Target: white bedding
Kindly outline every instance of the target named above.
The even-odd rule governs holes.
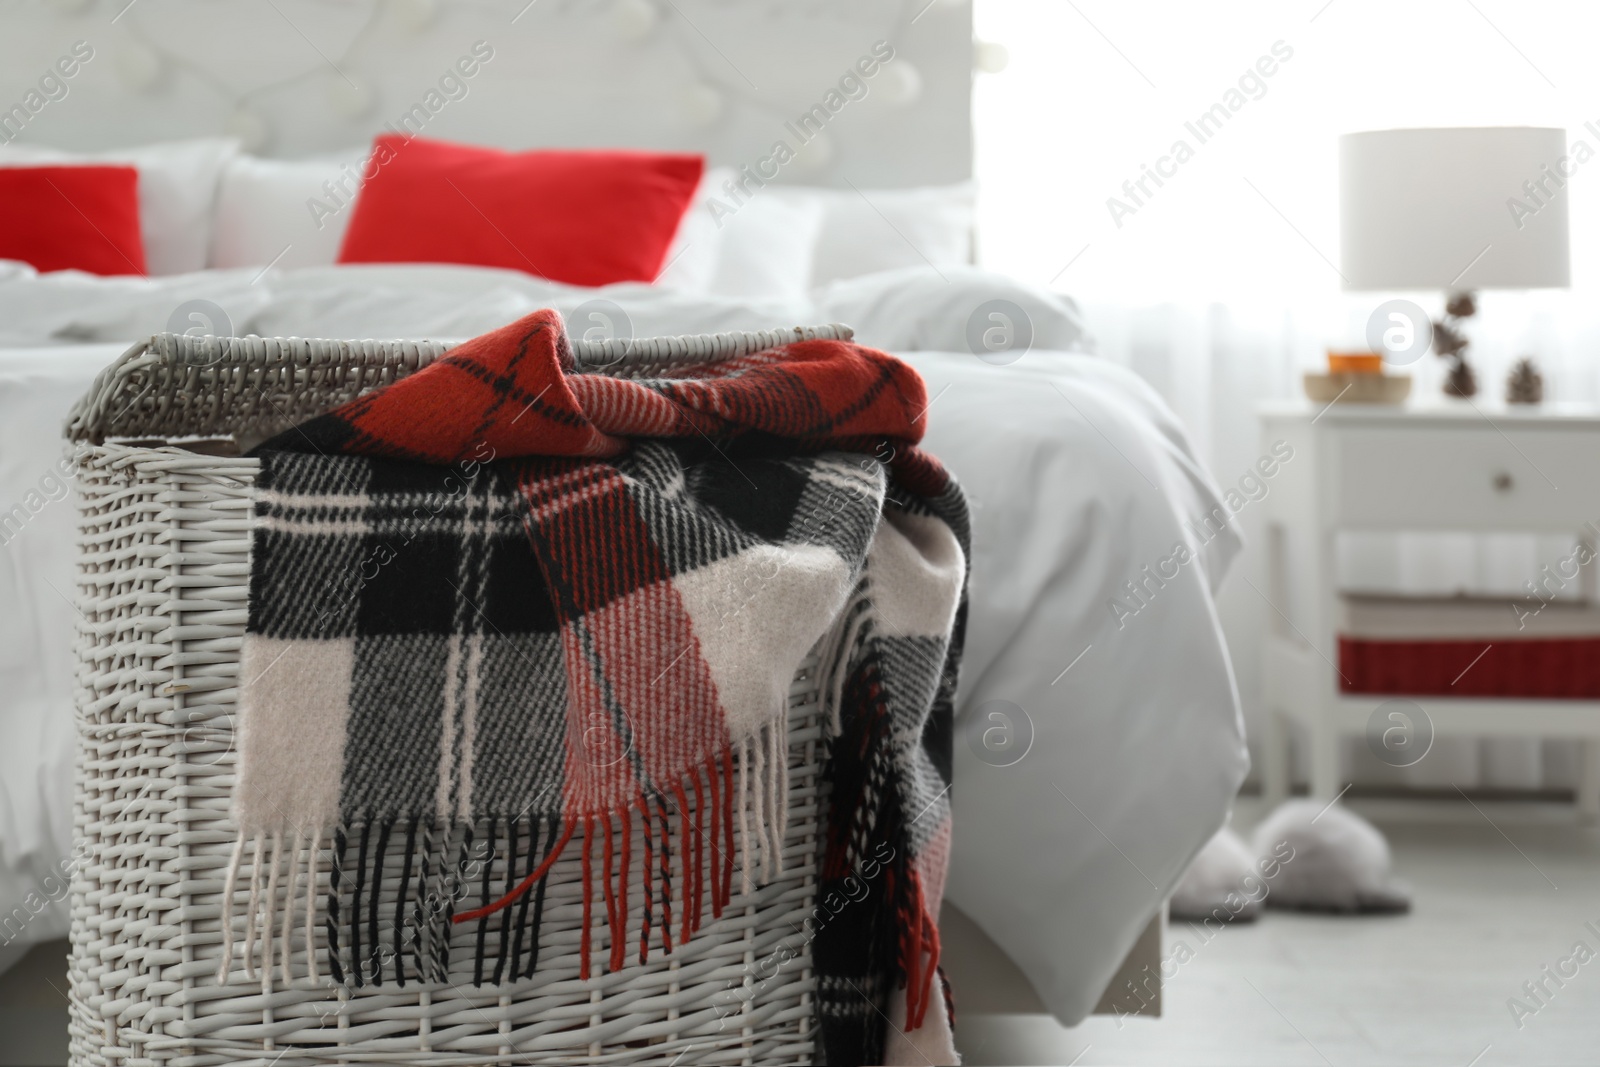
[[[41,503],[6,547],[0,587],[0,924],[32,895],[42,913],[23,924],[19,938],[35,940],[65,933],[65,904],[48,902],[40,886],[65,863],[70,845],[72,506],[40,486],[60,452],[60,419],[98,370],[136,337],[163,329],[176,307],[198,296],[222,306],[234,332],[310,336],[464,337],[503,324],[540,305],[571,312],[599,297],[624,308],[636,336],[833,321],[851,322],[861,341],[901,353],[927,377],[932,403],[928,444],[961,478],[974,503],[972,595],[959,707],[964,724],[989,700],[1005,699],[1023,708],[1034,725],[1034,744],[1022,761],[1003,769],[979,761],[963,728],[956,739],[955,843],[948,895],[1023,967],[1052,1013],[1069,1025],[1089,1012],[1114,969],[1194,853],[1220,824],[1247,764],[1237,698],[1211,594],[1237,547],[1230,533],[1211,542],[1121,630],[1107,604],[1124,581],[1170,555],[1186,521],[1218,506],[1219,495],[1165,404],[1132,373],[1079,353],[1083,338],[1070,303],[975,271],[901,271],[838,283],[803,300],[755,302],[694,298],[640,285],[581,291],[506,272],[434,266],[215,272],[154,280],[38,277],[0,267],[0,512]],[[992,366],[965,352],[968,310],[995,296],[1014,300],[1034,319],[1035,349],[1010,366]]]

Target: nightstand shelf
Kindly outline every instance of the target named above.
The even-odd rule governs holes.
[[[1300,401],[1261,406],[1264,449],[1284,440],[1295,450],[1265,501],[1269,623],[1262,653],[1262,690],[1268,724],[1263,744],[1263,789],[1274,802],[1290,787],[1286,721],[1299,722],[1309,739],[1312,796],[1330,799],[1340,791],[1340,738],[1363,733],[1376,707],[1399,696],[1423,709],[1435,735],[1579,738],[1583,742],[1578,808],[1586,818],[1600,817],[1600,700],[1524,699],[1343,693],[1337,666],[1340,606],[1335,564],[1335,538],[1340,530],[1420,530],[1560,534],[1575,539],[1585,523],[1600,521],[1600,411],[1571,407],[1501,411],[1465,403],[1407,408],[1347,405],[1317,408]]]

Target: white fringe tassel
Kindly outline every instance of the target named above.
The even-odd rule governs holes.
[[[752,846],[748,815],[750,804],[750,785],[752,754],[752,746],[749,740],[740,742],[739,759],[739,797],[738,804],[740,849],[742,854],[741,893],[750,894],[754,887],[752,875]]]
[[[787,826],[788,772],[788,754],[786,722],[781,721],[768,727],[769,754],[768,759],[768,780],[771,792],[768,808],[771,814],[773,873],[768,875],[769,879],[782,873],[782,858]]]
[[[741,854],[741,892],[748,894],[759,884],[767,884],[782,872],[782,851],[787,829],[788,776],[787,705],[786,701],[780,714],[751,737],[738,742],[736,753],[739,773],[738,790],[739,847]]]
[[[309,978],[314,982],[319,980],[315,935],[316,903],[318,896],[318,880],[322,833],[320,826],[314,833],[306,863],[308,871],[306,894],[305,945]]]
[[[235,901],[246,845],[253,844],[243,950],[239,953],[247,980],[260,979],[264,991],[271,991],[274,962],[285,986],[293,981],[294,922],[303,867],[305,886],[304,940],[308,975],[313,982],[319,979],[315,939],[322,830],[315,831],[308,849],[303,831],[296,830],[287,850],[283,831],[273,831],[269,853],[266,834],[239,835],[226,870],[220,912],[222,954],[217,973],[217,984],[227,984],[236,955]],[[280,874],[287,872],[287,886],[279,893]]]
[[[296,897],[301,866],[301,858],[304,842],[303,835],[297,830],[294,837],[289,859],[289,880],[286,892],[283,912],[281,932],[281,978],[286,985],[292,982],[291,965],[293,924]]]
[[[272,841],[266,897],[260,918],[261,928],[261,977],[263,992],[270,992],[275,945],[276,924],[274,920],[276,913],[280,867],[282,856],[282,832],[275,831],[272,835]]]
[[[257,834],[254,841],[254,847],[246,927],[246,935],[243,953],[244,970],[246,979],[253,981],[257,977],[254,967],[254,957],[262,882],[262,865],[265,839],[263,835]]]
[[[768,868],[770,864],[770,839],[768,835],[768,820],[766,810],[767,788],[766,729],[764,726],[751,741],[749,749],[754,757],[753,775],[755,780],[753,784],[754,824],[756,828],[760,855],[760,881],[764,883],[769,880]]]
[[[223,943],[223,953],[217,974],[217,984],[226,984],[233,961],[234,949],[233,914],[237,878],[242,859],[246,838],[241,834],[237,839],[225,876],[221,908],[220,924]]]

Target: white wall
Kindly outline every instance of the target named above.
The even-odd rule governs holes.
[[[1357,130],[1412,126],[1557,125],[1600,154],[1600,89],[1600,70],[1591,53],[1600,33],[1600,5],[1572,0],[1407,0],[1241,0],[1233,3],[977,0],[975,32],[1010,48],[1011,67],[974,88],[982,264],[1081,297],[1102,352],[1147,377],[1175,408],[1220,481],[1233,479],[1260,454],[1254,406],[1262,399],[1299,395],[1300,372],[1323,361],[1325,347],[1358,344],[1366,317],[1389,294],[1340,292],[1337,135]],[[1469,330],[1482,391],[1497,399],[1509,364],[1523,354],[1538,357],[1550,398],[1600,402],[1600,319],[1590,298],[1600,285],[1600,164],[1599,154],[1570,181],[1572,289],[1486,295]],[[1259,723],[1258,648],[1268,609],[1241,577],[1263,588],[1256,516],[1240,515],[1247,548],[1218,603],[1252,730]],[[1184,126],[1226,94],[1278,41],[1293,52],[1204,145]],[[1189,139],[1195,154],[1130,214],[1115,221],[1107,204],[1180,138]],[[1438,748],[1461,783],[1528,784],[1495,778],[1493,750],[1464,742]],[[1414,366],[1416,395],[1436,395],[1442,369],[1433,358]],[[1571,759],[1546,752],[1544,783],[1570,782]],[[1412,297],[1437,314],[1442,295],[1424,292]]]

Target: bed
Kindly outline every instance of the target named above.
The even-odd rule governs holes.
[[[897,31],[920,87],[910,111],[829,130],[857,168],[795,173],[887,225],[875,239],[846,224],[829,252],[815,221],[805,270],[780,249],[750,251],[720,285],[681,248],[659,281],[583,287],[548,281],[522,270],[435,264],[320,265],[291,254],[273,263],[247,250],[277,237],[237,229],[256,215],[235,205],[232,252],[219,258],[216,232],[204,269],[125,277],[37,272],[19,263],[0,263],[0,588],[0,717],[8,742],[0,751],[0,939],[14,946],[64,936],[66,880],[71,874],[73,504],[60,434],[62,416],[100,370],[137,339],[168,329],[268,336],[466,338],[548,305],[562,311],[572,331],[599,329],[645,336],[847,322],[859,341],[902,355],[928,380],[930,447],[961,479],[974,505],[971,607],[958,711],[953,799],[956,829],[946,905],[958,1006],[961,976],[996,974],[995,952],[1041,1007],[1069,1026],[1094,1010],[1137,944],[1139,967],[1158,971],[1161,904],[1196,851],[1222,823],[1247,764],[1237,692],[1212,597],[1239,546],[1231,532],[1197,538],[1189,519],[1213,512],[1221,497],[1170,409],[1133,373],[1099,360],[1070,299],[971,267],[967,121],[969,9],[943,2],[925,21],[894,5],[834,16],[857,38]],[[740,113],[711,134],[675,133],[671,147],[709,149],[712,162],[736,165],[767,127]],[[994,306],[1019,311],[1031,343],[996,360],[979,345]],[[942,135],[921,155],[877,147],[871,122],[908,123]],[[134,101],[129,121],[170,114],[176,104]],[[66,128],[63,139],[96,148],[104,130]],[[510,120],[479,139],[534,140]],[[811,64],[831,71],[838,51],[818,47]],[[230,206],[221,193],[208,219],[220,228]],[[1184,545],[1186,562],[1152,577]],[[658,32],[654,48],[690,48]]]

